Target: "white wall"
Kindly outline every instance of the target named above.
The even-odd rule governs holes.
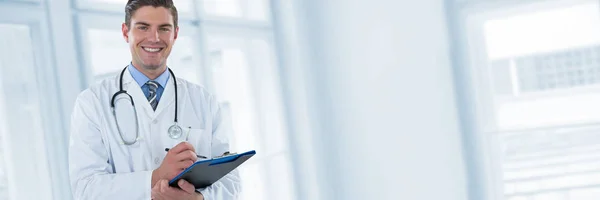
[[[310,131],[300,131],[295,134],[312,134],[308,136],[294,136],[297,154],[312,153],[315,160],[315,173],[308,172],[301,167],[297,173],[304,177],[304,186],[299,186],[300,197],[317,197],[321,199],[387,199],[460,200],[467,199],[466,169],[463,158],[457,110],[451,70],[444,5],[442,0],[399,1],[385,0],[357,1],[339,0],[303,0],[294,2],[297,7],[295,19],[299,28],[291,30],[291,25],[285,23],[283,33],[298,31],[297,38],[285,38],[284,51],[289,52],[283,59],[288,77],[299,76],[297,68],[304,68],[304,80],[288,79],[288,90],[305,87],[303,91],[288,91],[288,97],[305,92],[305,101],[293,100],[287,104],[294,107],[299,102],[309,105],[308,113],[292,113],[292,120],[302,118],[306,119],[303,124],[313,126]],[[310,143],[315,146],[313,150],[302,149]],[[318,182],[319,186],[305,186],[312,181]],[[297,43],[288,42],[293,39],[299,39]],[[296,160],[300,165],[306,160]]]

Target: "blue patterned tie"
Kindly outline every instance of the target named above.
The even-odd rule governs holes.
[[[158,103],[157,98],[157,91],[159,84],[155,81],[149,81],[145,84],[148,86],[149,90],[149,94],[147,97],[148,100],[153,110],[157,110],[156,109]]]

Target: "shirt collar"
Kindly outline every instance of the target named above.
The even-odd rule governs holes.
[[[128,67],[128,69],[133,78],[138,84],[141,87],[147,83],[150,79],[145,75],[139,71],[131,64]],[[155,81],[159,83],[164,89],[169,79],[169,74],[168,70],[165,70],[161,75],[154,80]]]

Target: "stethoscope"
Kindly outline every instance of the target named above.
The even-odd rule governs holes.
[[[137,114],[132,96],[128,94],[126,90],[123,89],[123,76],[127,68],[126,66],[120,74],[120,84],[119,91],[115,93],[111,99],[111,107],[116,121],[117,119],[115,105],[115,101],[121,99],[129,100],[133,107],[135,118],[136,124],[136,136],[134,141],[126,141],[123,135],[120,127],[117,121],[116,125],[118,130],[123,143],[123,144],[128,145],[132,145],[136,143],[136,142],[140,140],[139,131],[139,124]],[[178,95],[176,78],[174,74],[171,69],[167,68],[173,80],[174,85],[175,99],[175,109],[174,124],[169,127],[168,132],[169,137],[173,139],[178,139],[182,136],[183,130],[178,124],[177,113],[177,108],[178,104],[177,97]],[[125,96],[117,98],[118,95]]]

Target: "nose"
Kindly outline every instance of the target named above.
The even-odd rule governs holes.
[[[160,40],[159,33],[156,29],[155,31],[150,31],[147,36],[147,40],[151,42],[159,42]]]

